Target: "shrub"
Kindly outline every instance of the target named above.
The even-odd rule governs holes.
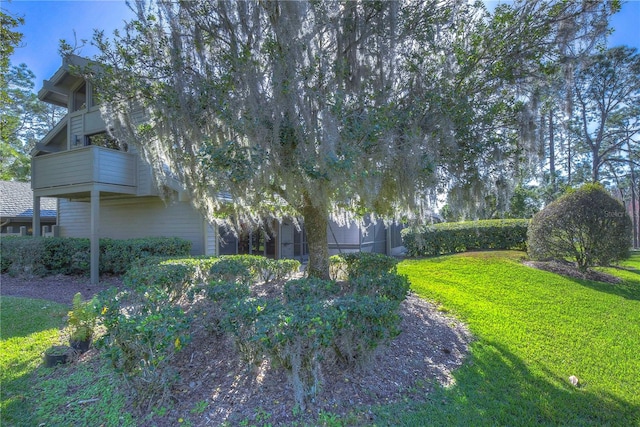
[[[628,257],[631,243],[631,221],[623,205],[609,195],[600,184],[586,184],[579,189],[567,193],[535,215],[529,228],[528,237],[529,256],[533,259],[543,260],[550,259],[575,261],[580,269],[585,270],[594,265],[607,265]]]
[[[9,237],[4,237],[0,239],[0,255],[1,259],[2,273],[7,273],[11,275],[27,274],[46,275],[46,270],[42,262],[44,250],[40,239],[36,239],[32,237],[23,237],[11,236]]]
[[[182,264],[166,262],[162,262],[154,265],[148,265],[133,267],[123,276],[123,283],[131,289],[139,290],[143,292],[149,289],[154,289],[162,292],[161,295],[166,295],[170,303],[174,303],[184,296],[193,283],[193,279],[195,275],[194,269]]]
[[[98,344],[106,350],[106,355],[111,361],[113,366],[128,379],[134,393],[134,401],[139,408],[146,403],[146,412],[151,406],[160,405],[170,396],[171,387],[177,382],[177,377],[172,365],[176,355],[189,340],[188,330],[192,319],[179,306],[169,303],[171,298],[161,289],[152,287],[147,289],[129,290],[118,292],[114,288],[99,295],[102,320],[107,332]]]
[[[332,256],[330,260],[330,269],[333,270],[332,277],[353,279],[362,276],[372,276],[377,277],[384,273],[395,273],[398,260],[394,258],[381,254],[364,252],[356,252],[354,253],[341,254]]]
[[[511,249],[522,250],[526,249],[528,220],[522,219],[499,219],[497,220],[484,220],[468,222],[444,223],[427,226],[413,227],[402,230],[402,237],[409,256],[430,256],[461,252],[472,250],[495,249]]]
[[[249,284],[254,277],[254,276],[250,270],[250,264],[241,258],[234,256],[230,256],[228,257],[222,257],[215,263],[211,266],[209,273],[210,280],[215,282],[230,283]]]
[[[43,247],[43,255],[42,262],[46,270],[51,274],[84,274],[90,272],[90,243],[89,239],[79,238],[68,238],[55,237],[39,239]]]
[[[274,366],[282,366],[288,374],[294,391],[295,402],[303,408],[321,387],[321,365],[339,362],[348,365],[363,364],[368,362],[374,349],[381,343],[397,335],[399,322],[398,309],[400,303],[406,296],[409,286],[406,277],[385,271],[378,276],[361,275],[342,286],[336,282],[312,278],[290,280],[283,286],[283,298],[255,298],[251,296],[249,286],[235,281],[211,283],[208,296],[214,301],[210,310],[217,312],[223,329],[233,336],[237,347],[244,359],[255,363],[267,356]],[[383,270],[395,270],[395,263],[387,262]]]
[[[3,271],[11,274],[28,273],[41,275],[68,274],[89,274],[90,268],[90,240],[81,238],[60,238],[8,237],[0,240],[2,255]],[[177,238],[146,238],[124,240],[100,239],[100,273],[124,274],[133,262],[144,257],[161,256],[184,256],[189,255],[191,245],[189,241]]]
[[[255,255],[230,255],[219,257],[221,265],[213,266],[211,272],[216,276],[215,280],[227,280],[224,276],[233,277],[231,276],[238,275],[234,280],[261,280],[267,282],[273,280],[281,280],[291,276],[299,271],[301,264],[298,260],[284,259],[277,260]]]
[[[349,292],[359,295],[374,297],[378,296],[386,298],[392,301],[396,301],[400,302],[404,300],[409,292],[410,286],[407,276],[386,272],[377,277],[369,276],[360,276],[347,282],[347,288]]]
[[[298,302],[324,300],[336,295],[340,292],[341,288],[335,281],[321,279],[313,277],[291,280],[285,283],[283,292],[286,302]]]
[[[131,265],[132,261],[145,258],[158,256],[163,257],[173,257],[188,256],[191,248],[191,242],[183,239],[172,237],[149,237],[147,238],[142,238],[122,240],[109,239],[105,238],[100,240],[100,271],[104,273],[121,274],[125,273]]]

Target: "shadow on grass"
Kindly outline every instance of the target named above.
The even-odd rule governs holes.
[[[13,338],[23,338],[48,329],[62,327],[69,308],[63,305],[46,300],[17,297],[3,296],[0,299],[0,318],[2,322],[2,327],[0,339],[5,340]]]
[[[572,373],[567,373],[566,378],[558,378],[542,369],[540,374],[534,373],[517,357],[497,344],[484,341],[473,343],[472,356],[463,367],[454,373],[456,384],[449,388],[438,387],[434,392],[426,397],[426,402],[409,402],[375,408],[376,425],[424,426],[545,425],[553,426],[562,425],[570,426],[637,425],[640,421],[640,407],[603,392],[590,389],[589,383],[579,388],[570,384],[568,378]]]
[[[619,296],[626,299],[640,301],[640,282],[635,282],[626,280],[616,284],[588,280],[578,279],[562,276],[580,285],[597,291]]]

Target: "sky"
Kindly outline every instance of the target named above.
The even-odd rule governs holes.
[[[22,16],[26,22],[16,30],[23,33],[22,46],[16,49],[11,58],[11,63],[15,65],[25,63],[35,74],[36,91],[42,86],[42,81],[51,77],[62,63],[59,53],[59,41],[65,38],[72,46],[77,39],[78,46],[81,40],[88,40],[87,45],[77,52],[82,56],[91,57],[97,53],[96,48],[90,45],[94,29],[104,30],[106,35],[111,35],[114,29],[122,28],[124,21],[132,18],[132,13],[123,0],[50,0],[46,1],[22,0],[0,0],[2,10],[16,16]],[[630,0],[623,4],[621,11],[613,17],[611,23],[614,33],[609,39],[609,46],[627,45],[637,48],[640,52],[640,0]],[[499,4],[499,0],[485,0],[489,7]]]

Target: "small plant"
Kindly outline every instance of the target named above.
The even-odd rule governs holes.
[[[71,342],[76,341],[90,341],[93,336],[97,318],[97,313],[95,299],[84,301],[80,292],[79,292],[74,295],[72,302],[72,309],[68,314],[68,324]]]

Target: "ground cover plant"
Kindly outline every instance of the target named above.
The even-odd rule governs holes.
[[[453,311],[465,321],[478,339],[471,347],[471,360],[455,373],[456,385],[432,396],[429,404],[390,407],[380,411],[384,420],[402,425],[640,425],[640,358],[637,338],[640,334],[640,254],[636,253],[626,265],[628,270],[607,269],[625,280],[621,284],[615,284],[573,279],[521,265],[522,252],[478,252],[422,260],[407,260],[399,265],[399,271],[409,276],[414,291],[422,297],[438,301],[444,310]],[[579,380],[577,387],[569,380],[573,375]]]

